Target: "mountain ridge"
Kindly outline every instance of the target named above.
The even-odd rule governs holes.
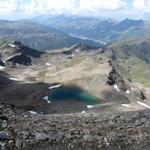
[[[42,51],[46,50],[62,48],[71,46],[78,43],[85,43],[93,45],[101,46],[102,45],[93,41],[84,40],[77,38],[72,37],[62,32],[47,26],[42,25],[28,21],[1,21],[0,26],[0,40],[14,40],[21,41],[23,44],[28,46],[34,49],[37,49]]]
[[[125,19],[121,21],[118,21],[106,19],[85,17],[81,17],[71,16],[73,17],[67,16],[55,16],[51,17],[51,16],[44,17],[44,15],[42,16],[33,18],[31,21],[36,22],[47,25],[60,30],[68,34],[73,35],[77,37],[80,37],[89,38],[98,42],[106,44],[117,40],[129,38],[131,37],[136,38],[134,37],[139,36],[143,37],[143,32],[149,36],[150,34],[149,30],[150,28],[150,22],[142,20]]]

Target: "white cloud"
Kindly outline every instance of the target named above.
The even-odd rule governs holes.
[[[15,0],[0,0],[0,13],[6,12],[9,13],[15,11],[17,6]]]
[[[143,13],[144,12],[150,12],[150,0],[134,0],[133,2],[133,6],[134,8],[139,10]]]
[[[124,4],[122,0],[110,0],[112,1],[108,0],[80,0],[80,9],[83,10],[89,10],[87,11],[94,10],[94,11],[101,10],[106,10],[104,11],[109,10],[115,10],[120,9],[123,5]]]
[[[2,15],[4,16],[9,13],[10,17],[13,14],[19,14],[17,15],[23,14],[23,16],[33,16],[46,13],[59,14],[64,13],[77,14],[82,15],[109,16],[114,17],[121,16],[130,17],[134,16],[141,17],[144,13],[149,12],[150,12],[150,0],[132,0],[133,2],[133,6],[131,7],[127,0],[0,0],[0,13],[1,17]]]
[[[104,11],[115,10],[121,8],[123,5],[123,0],[83,0],[28,0],[28,2],[23,0],[0,0],[0,12],[21,12],[32,13],[44,13],[49,12],[60,13],[68,11],[72,13],[81,12],[86,12],[84,11],[92,12],[96,12],[100,10],[106,10]]]
[[[80,0],[78,8],[74,10],[74,14],[79,13],[77,14],[89,15],[98,16],[108,12],[116,11],[120,9],[121,8],[123,8],[126,4],[124,0]]]
[[[74,8],[74,4],[75,0],[31,0],[31,2],[23,6],[22,5],[22,10],[28,12],[35,13],[33,12],[40,13],[45,13],[51,11],[56,11],[61,12],[73,9]]]
[[[134,0],[133,3],[134,8],[139,9],[143,9],[145,5],[145,1],[143,0]]]

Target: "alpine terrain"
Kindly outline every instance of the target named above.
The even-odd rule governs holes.
[[[134,13],[130,14],[130,10],[127,15],[125,9],[132,4],[127,4],[114,10],[115,4],[111,7],[106,3],[99,8],[99,4],[97,1],[96,6],[87,2],[84,6],[80,5],[82,0],[76,1],[75,7],[71,6],[71,13],[69,13],[69,0],[67,6],[59,5],[54,6],[47,1],[34,1],[28,6],[30,0],[25,3],[11,3],[13,19],[0,19],[0,150],[149,150],[150,142],[150,21],[143,12],[139,18],[133,17],[139,8],[133,8]],[[116,11],[124,14],[118,19],[113,15],[109,16],[108,10],[109,8],[112,14]],[[0,12],[3,12],[7,5],[5,1],[0,2]],[[22,15],[24,10],[28,10],[25,16],[20,19],[15,18],[18,14]],[[92,12],[98,7],[99,12]],[[88,12],[88,4],[92,7]],[[62,13],[55,13],[56,9]],[[144,1],[144,4],[150,4]],[[81,13],[87,11],[84,15]],[[93,14],[87,14],[91,11]],[[61,11],[59,10],[63,6]],[[11,9],[7,7],[7,10]]]

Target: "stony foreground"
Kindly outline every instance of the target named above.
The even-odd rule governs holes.
[[[28,112],[24,112],[19,110],[12,106],[8,106],[0,105],[0,150],[100,150],[136,150],[149,150],[150,142],[150,110],[146,110],[141,112],[129,112],[110,114],[111,113],[95,114],[80,114],[56,115],[52,115],[32,114]]]

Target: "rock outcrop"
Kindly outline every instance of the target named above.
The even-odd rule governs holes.
[[[131,81],[127,80],[119,71],[119,69],[118,71],[110,60],[109,63],[112,68],[111,72],[109,73],[108,78],[107,84],[114,87],[117,91],[121,93],[126,95],[126,96],[130,101],[131,102],[139,100],[145,100],[147,99],[143,91],[140,89],[136,87],[133,91],[133,88],[131,86]]]
[[[24,45],[20,42],[19,41],[16,41],[12,42],[4,42],[0,44],[1,45],[0,50],[0,65],[3,66],[13,65],[13,66],[18,64],[25,65],[27,66],[32,64],[33,59],[40,58],[41,55],[45,53],[41,52],[38,51],[33,49],[32,49]]]

